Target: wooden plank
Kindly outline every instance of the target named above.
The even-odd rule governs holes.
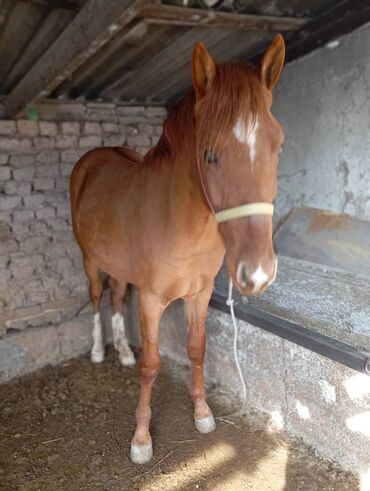
[[[287,53],[286,60],[288,62],[303,56],[316,49],[364,25],[370,21],[370,4],[368,0],[358,0],[355,2],[352,0],[346,0],[341,2],[337,2],[333,7],[324,11],[305,27],[295,32],[288,34],[286,38]]]
[[[102,92],[106,95],[115,98],[115,97],[134,98],[148,83],[171,63],[175,60],[182,60],[184,57],[194,45],[194,40],[198,40],[203,38],[205,33],[204,28],[191,28],[186,30],[180,36],[175,39],[171,39],[166,47],[144,62],[142,62],[138,65],[134,66],[132,70],[128,70],[122,78]]]
[[[102,77],[112,70],[112,58],[115,54],[117,57],[126,56],[123,45],[132,41],[142,39],[148,27],[138,17],[132,21],[128,27],[116,36],[105,46],[92,57],[75,72],[72,78],[67,80],[59,86],[53,95],[62,97],[67,96],[71,93],[73,97],[77,97],[85,93],[88,88],[92,88],[98,77]]]
[[[1,69],[0,76],[0,82],[1,84],[36,30],[41,23],[46,14],[45,8],[22,1],[17,3],[11,13],[8,21],[5,26],[0,42],[0,65]]]
[[[108,69],[99,73],[96,78],[88,88],[86,92],[87,98],[93,98],[104,94],[105,87],[115,83],[118,80],[132,67],[138,69],[154,56],[155,56],[158,50],[158,46],[166,46],[174,41],[174,37],[179,36],[182,31],[177,29],[175,35],[171,26],[149,26],[145,24],[147,30],[146,34],[142,39],[140,43],[130,44],[125,44],[119,54],[116,53],[109,65]]]
[[[42,23],[40,27],[35,34],[13,67],[3,83],[3,90],[7,93],[22,77],[46,50],[58,36],[71,20],[73,18],[74,14],[72,10],[57,9],[49,13]]]
[[[301,27],[307,23],[308,19],[300,17],[292,17],[257,15],[233,13],[211,10],[199,9],[159,4],[149,5],[145,6],[141,14],[149,23],[179,25],[180,26],[202,26],[227,29],[249,30],[262,30],[285,31],[294,30]]]
[[[67,78],[71,77],[73,73],[133,20],[146,2],[142,0],[88,0],[73,20],[52,45],[41,57],[32,68],[6,98],[5,107],[8,114],[13,117],[17,115],[29,104],[41,97],[48,95]]]
[[[250,56],[262,45],[268,44],[269,40],[267,33],[263,33],[254,31],[249,33],[242,31],[228,31],[228,35],[213,46],[206,45],[217,64],[243,59],[249,60]],[[190,60],[178,70],[179,76],[175,78],[166,73],[166,77],[158,83],[160,84],[151,85],[150,89],[154,99],[162,99],[173,100],[190,87],[191,79]],[[270,32],[270,38],[274,36],[274,32]]]

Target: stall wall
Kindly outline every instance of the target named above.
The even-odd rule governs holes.
[[[281,217],[293,207],[302,205],[328,209],[340,213],[344,212],[360,218],[370,219],[370,37],[370,23],[362,28],[349,34],[312,53],[285,66],[274,95],[273,113],[283,125],[285,132],[285,141],[280,161],[279,178],[279,193],[277,201],[277,216]]]
[[[75,103],[67,104],[48,103],[38,106],[39,120],[0,120],[0,381],[50,363],[57,363],[68,357],[87,351],[91,342],[91,321],[75,314],[88,302],[86,278],[83,271],[80,251],[73,237],[71,226],[69,194],[69,176],[74,165],[81,155],[94,147],[128,145],[143,153],[155,144],[162,130],[163,118],[166,112],[164,108],[127,107],[110,104]]]

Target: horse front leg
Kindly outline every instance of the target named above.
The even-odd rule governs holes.
[[[142,351],[139,363],[139,372],[141,388],[139,402],[135,413],[137,426],[134,436],[131,442],[131,459],[134,463],[141,464],[149,462],[153,455],[152,444],[149,428],[151,417],[151,400],[152,388],[160,367],[160,360],[158,340],[159,323],[163,308],[160,302],[153,296],[149,296],[139,295],[139,305],[141,326],[142,344]]]
[[[205,396],[203,368],[205,352],[205,321],[209,302],[212,292],[213,284],[203,290],[194,297],[186,301],[186,311],[189,327],[188,354],[191,361],[191,394],[194,406],[194,412],[195,426],[200,433],[208,433],[214,430],[216,425],[213,414],[206,401]]]

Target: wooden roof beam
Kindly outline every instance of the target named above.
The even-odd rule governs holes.
[[[245,30],[257,30],[288,31],[300,28],[307,23],[310,19],[299,17],[292,17],[256,15],[233,13],[212,10],[198,9],[160,4],[153,3],[145,6],[140,14],[148,23],[200,27]]]
[[[41,97],[47,96],[59,85],[73,74],[75,70],[95,54],[115,36],[129,25],[136,18],[139,23],[138,13],[147,2],[143,0],[88,0],[76,16],[50,47],[12,90],[5,100],[5,107],[7,114],[14,118],[23,111],[28,105],[33,103]]]

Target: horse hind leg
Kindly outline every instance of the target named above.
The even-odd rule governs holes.
[[[104,347],[103,330],[100,313],[100,306],[103,289],[101,279],[99,273],[98,268],[86,258],[84,258],[84,268],[89,281],[90,286],[89,290],[91,299],[93,306],[94,315],[92,336],[93,342],[90,358],[93,363],[100,363],[104,361],[105,354]]]
[[[135,358],[133,353],[128,344],[128,343],[125,331],[124,318],[122,314],[122,306],[127,286],[125,282],[120,282],[114,278],[110,278],[110,290],[112,310],[112,327],[114,348],[118,351],[120,362],[125,366],[131,366],[135,365]]]

